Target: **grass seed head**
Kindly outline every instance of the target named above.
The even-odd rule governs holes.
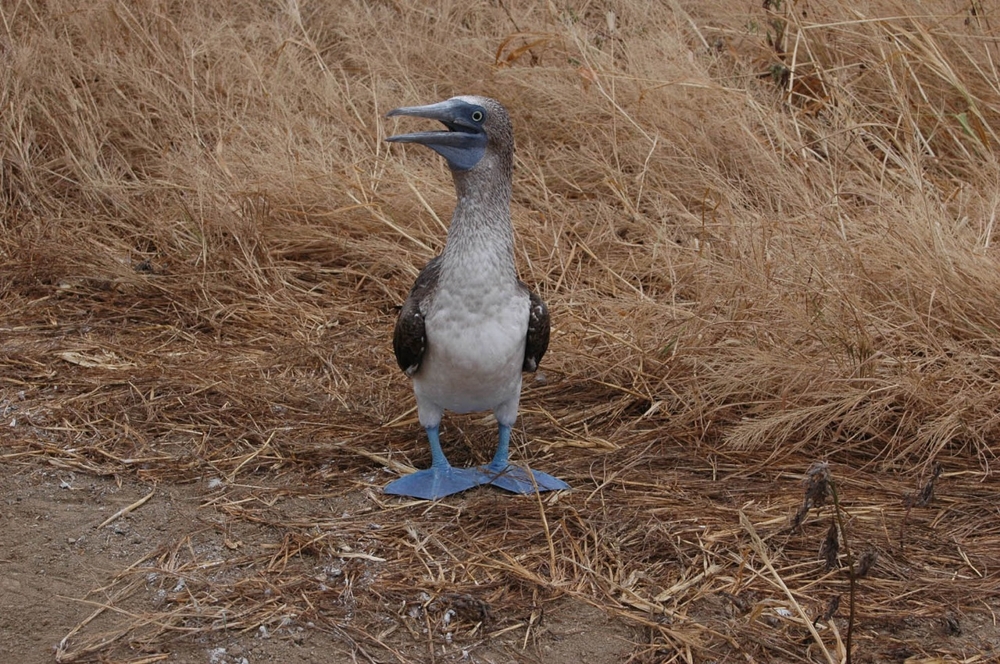
[[[841,600],[841,595],[837,594],[831,598],[824,612],[816,622],[823,621],[828,621],[835,616],[839,608]]]
[[[814,462],[808,470],[804,482],[805,486],[804,499],[792,520],[791,529],[794,531],[799,529],[810,508],[825,505],[829,495],[831,475],[828,462]]]
[[[855,578],[863,578],[867,576],[878,559],[878,552],[874,549],[866,549],[859,557],[855,567]]]
[[[820,548],[819,554],[821,559],[825,560],[826,569],[829,570],[839,567],[839,553],[840,547],[839,532],[835,518],[831,518],[831,522]]]
[[[812,506],[821,506],[825,504],[829,494],[831,475],[828,462],[815,462],[809,469],[807,473],[805,493],[805,502]]]
[[[929,504],[933,499],[936,480],[938,479],[942,471],[942,467],[940,463],[935,463],[929,480],[914,494],[910,494],[904,500],[905,507],[923,507]]]

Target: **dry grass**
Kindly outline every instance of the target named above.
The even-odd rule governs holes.
[[[3,456],[171,483],[219,475],[228,483],[210,507],[279,532],[280,547],[231,558],[221,570],[183,541],[153,552],[108,582],[97,614],[120,611],[112,629],[81,625],[59,652],[63,662],[137,646],[154,652],[174,633],[275,625],[293,615],[340,634],[362,659],[405,662],[399,638],[443,640],[442,614],[458,606],[454,641],[469,647],[504,632],[529,642],[547,602],[567,594],[601,606],[638,626],[633,661],[841,661],[845,616],[809,624],[849,582],[817,556],[833,508],[816,506],[797,533],[787,528],[802,500],[800,480],[815,459],[830,461],[857,556],[867,542],[881,553],[859,590],[854,650],[876,657],[942,656],[972,662],[985,641],[949,639],[926,625],[998,610],[1000,519],[995,507],[1000,403],[1000,277],[995,228],[1000,199],[1000,51],[995,10],[979,2],[806,3],[510,2],[195,3],[190,0],[94,3],[26,0],[1,8],[0,205],[0,399],[20,403],[19,425],[2,429]],[[464,93],[489,94],[507,103],[519,140],[514,212],[522,274],[550,303],[556,327],[542,382],[527,391],[517,455],[570,480],[576,491],[540,502],[478,491],[450,505],[411,505],[379,496],[392,471],[426,464],[428,454],[387,342],[396,310],[419,267],[441,247],[452,198],[449,174],[430,151],[388,149],[386,110]],[[351,495],[368,495],[351,515],[278,519],[268,506],[284,496]],[[487,459],[494,432],[477,418],[457,418],[447,438],[456,463]],[[340,560],[347,583],[331,589],[306,572],[314,560]],[[152,579],[165,590],[187,581],[159,610],[134,598]],[[937,463],[944,469],[930,504],[906,503]]]

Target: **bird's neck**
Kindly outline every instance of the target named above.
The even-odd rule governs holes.
[[[509,168],[479,169],[454,174],[457,202],[448,232],[443,261],[465,272],[480,272],[492,279],[502,279],[506,281],[517,281],[514,254],[513,229],[510,215],[511,177]]]

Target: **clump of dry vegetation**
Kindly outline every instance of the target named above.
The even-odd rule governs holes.
[[[96,613],[60,645],[61,662],[125,651],[164,652],[174,635],[308,622],[341,635],[346,650],[367,661],[443,660],[507,634],[528,648],[547,605],[569,596],[601,607],[636,627],[632,661],[843,661],[847,620],[836,602],[850,580],[835,550],[816,553],[831,516],[802,506],[800,483],[814,460],[830,464],[841,492],[838,509],[860,558],[872,551],[853,605],[853,658],[970,657],[998,644],[995,631],[954,637],[937,628],[948,610],[974,621],[1000,609],[995,466],[1000,436],[1000,272],[995,237],[1000,195],[1000,57],[995,10],[980,2],[594,2],[240,2],[27,0],[0,8],[0,312],[0,399],[19,406],[17,425],[1,427],[2,458],[170,483],[224,478],[205,508],[271,530],[275,544],[238,550],[220,567],[184,541],[166,543],[109,580]],[[513,116],[518,144],[514,210],[521,273],[548,300],[556,325],[542,380],[528,385],[516,456],[567,478],[577,490],[539,501],[477,491],[435,506],[384,499],[378,489],[397,472],[426,464],[428,454],[388,342],[394,315],[417,271],[442,245],[453,194],[447,169],[430,151],[388,148],[386,110],[470,92],[502,99]],[[456,464],[488,460],[494,431],[478,417],[453,418],[446,439]],[[274,513],[276,500],[324,495],[355,501],[343,516]],[[341,561],[320,581],[312,570],[317,561]],[[933,499],[913,501],[934,472]]]

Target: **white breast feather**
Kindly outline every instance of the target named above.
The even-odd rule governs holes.
[[[425,316],[427,348],[420,370],[414,377],[414,387],[419,399],[429,400],[441,408],[460,413],[490,410],[519,396],[529,313],[529,297],[518,288],[512,275],[491,274],[490,261],[469,254],[443,270]]]

